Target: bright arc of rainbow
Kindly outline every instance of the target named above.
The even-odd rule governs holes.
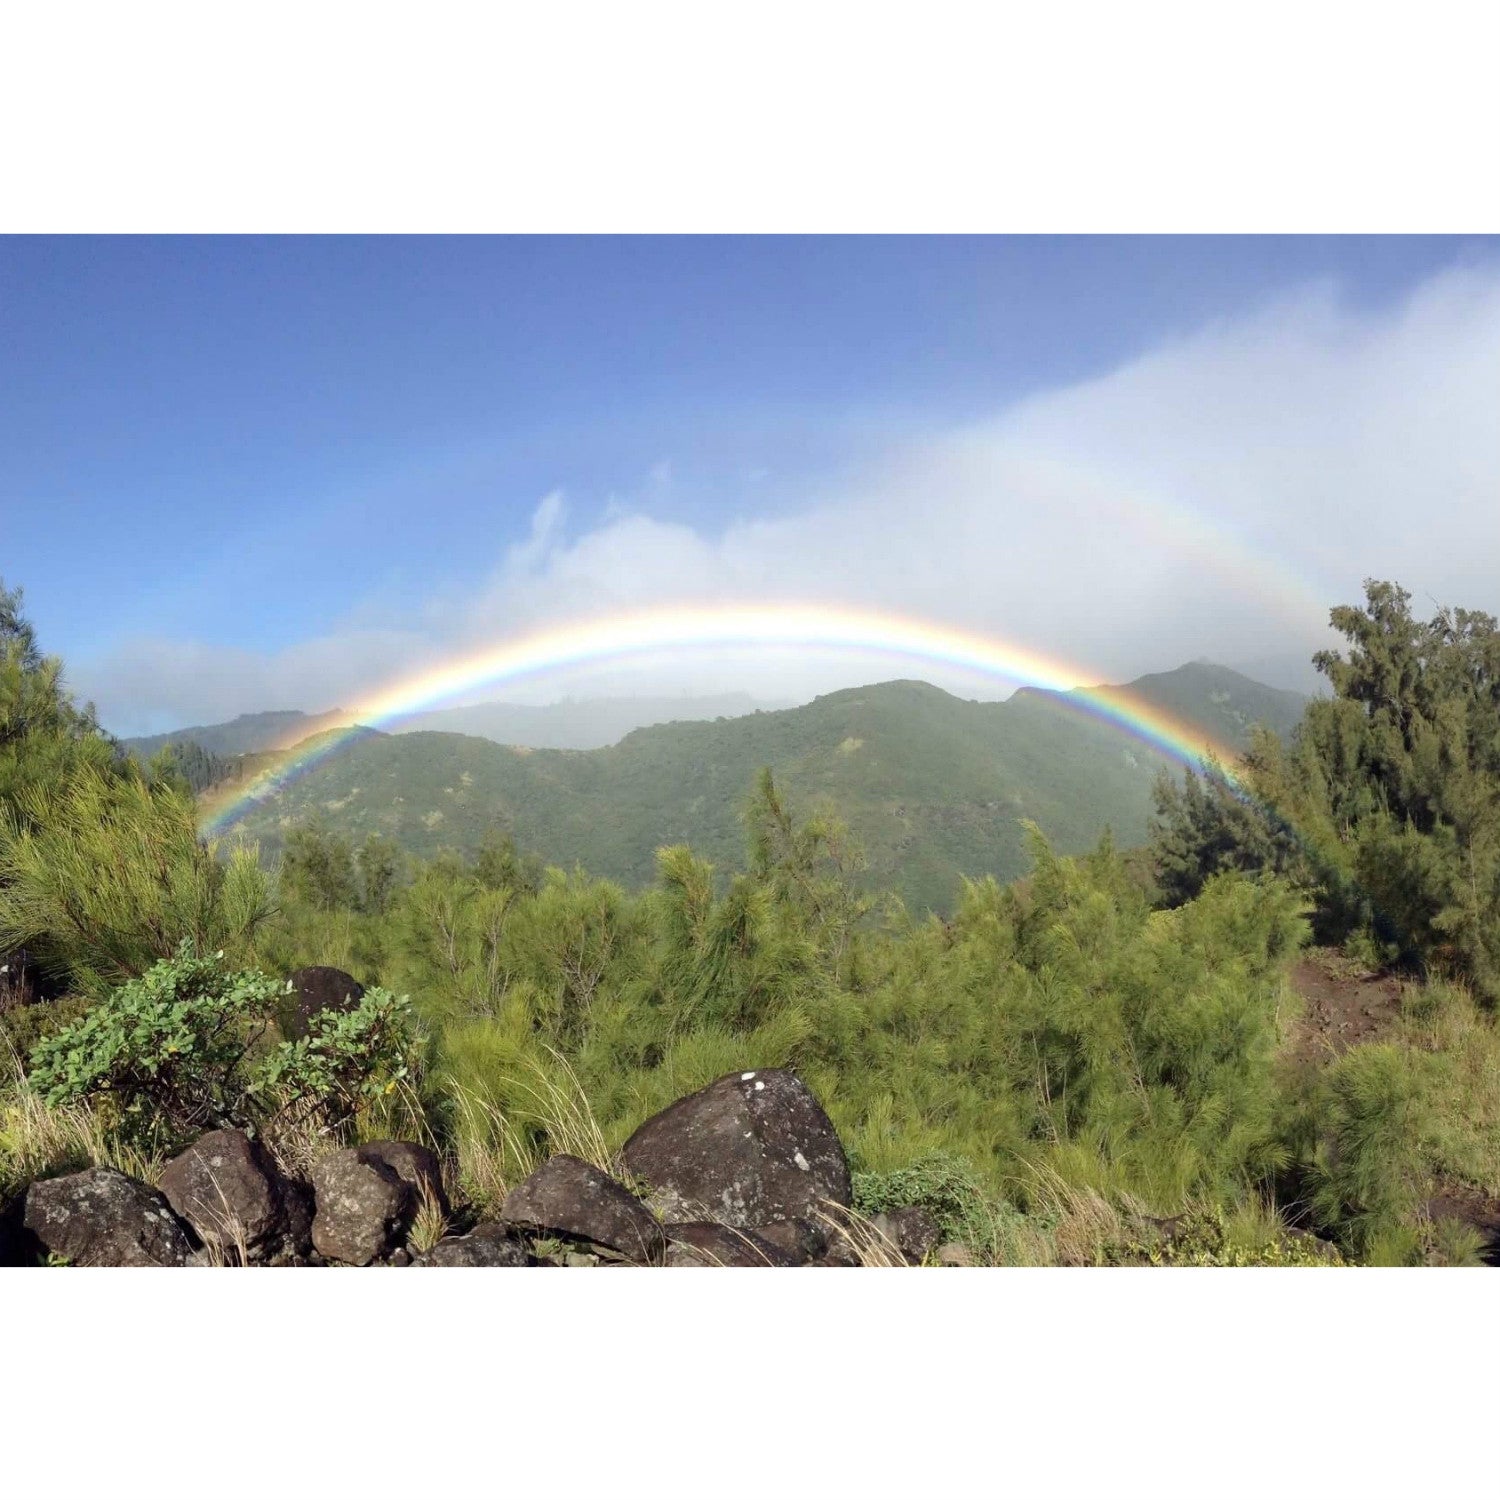
[[[209,837],[225,832],[244,815],[360,735],[476,690],[568,667],[675,649],[782,647],[849,650],[953,667],[992,676],[1016,686],[1032,686],[1072,695],[1064,701],[1190,766],[1213,754],[1228,771],[1236,752],[1194,727],[1120,689],[1087,685],[1089,675],[1073,664],[992,638],[928,621],[857,608],[796,604],[682,606],[602,616],[530,633],[403,678],[368,697],[350,713],[350,723],[289,748],[283,759],[206,810],[202,829]]]

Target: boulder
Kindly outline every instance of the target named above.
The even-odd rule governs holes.
[[[45,998],[42,981],[32,957],[25,948],[18,948],[6,953],[0,953],[0,1016],[13,1009],[31,1006]]]
[[[949,1242],[938,1247],[933,1255],[937,1265],[953,1267],[972,1267],[977,1264],[973,1253],[968,1246],[958,1242]]]
[[[835,1205],[828,1208],[822,1226],[824,1230],[823,1252],[815,1257],[815,1264],[826,1267],[856,1267],[862,1264],[861,1247],[885,1250],[883,1244],[872,1236],[864,1221],[852,1213],[846,1213],[842,1206]]]
[[[193,1249],[188,1233],[161,1193],[112,1168],[97,1168],[32,1184],[26,1194],[22,1221],[30,1259],[54,1257],[76,1266],[185,1266]]]
[[[220,1129],[205,1133],[164,1168],[158,1186],[176,1214],[190,1225],[204,1245],[220,1252],[241,1251],[247,1260],[261,1259],[282,1236],[287,1224],[281,1177],[261,1146],[239,1129]]]
[[[351,1265],[367,1265],[392,1251],[402,1240],[414,1205],[412,1190],[396,1171],[377,1156],[362,1159],[359,1148],[345,1148],[322,1159],[313,1170],[315,1210],[312,1226],[312,1246],[325,1259]]]
[[[412,1191],[414,1208],[426,1196],[436,1203],[445,1216],[450,1210],[443,1184],[439,1158],[427,1147],[404,1141],[389,1140],[366,1143],[354,1148],[361,1161],[380,1161],[390,1168]]]
[[[635,1262],[660,1263],[665,1251],[665,1239],[660,1225],[638,1199],[601,1171],[578,1158],[566,1154],[553,1157],[506,1196],[500,1211],[501,1222],[598,1244]]]
[[[820,1260],[827,1250],[828,1236],[824,1226],[806,1220],[788,1219],[769,1224],[756,1226],[753,1232],[761,1239],[775,1246],[794,1265],[801,1265]]]
[[[282,1007],[280,1019],[282,1031],[291,1040],[307,1035],[311,1018],[325,1010],[347,1011],[354,1008],[365,993],[363,986],[345,971],[329,966],[309,966],[295,971],[288,976],[288,1003]]]
[[[468,1234],[444,1239],[413,1263],[418,1267],[520,1267],[528,1265],[530,1260],[525,1243],[504,1225],[482,1224]]]
[[[311,1232],[315,1211],[314,1195],[310,1185],[294,1179],[282,1179],[283,1218],[279,1235],[268,1248],[265,1258],[268,1265],[306,1265],[312,1252]]]
[[[914,1206],[876,1214],[870,1222],[885,1243],[895,1248],[909,1264],[919,1265],[936,1249],[942,1238],[940,1227],[927,1210]]]
[[[850,1175],[845,1153],[831,1122],[812,1092],[792,1072],[762,1069],[726,1076],[646,1121],[625,1144],[621,1157],[628,1172],[650,1186],[652,1203],[666,1223],[714,1220],[736,1228],[750,1229],[795,1218],[818,1224],[831,1208],[850,1203]]]
[[[764,1267],[788,1267],[799,1263],[792,1256],[770,1241],[751,1231],[728,1228],[719,1224],[702,1222],[672,1225],[667,1229],[668,1243],[665,1260],[668,1266]]]

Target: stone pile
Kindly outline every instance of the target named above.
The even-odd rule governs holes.
[[[439,1159],[426,1147],[403,1141],[378,1141],[335,1151],[318,1162],[306,1184],[285,1175],[259,1143],[234,1128],[209,1131],[167,1164],[155,1189],[108,1167],[33,1182],[0,1217],[0,1257],[12,1263],[129,1266],[212,1264],[460,1267],[585,1266],[713,1266],[748,1267],[955,1262],[931,1218],[920,1208],[899,1209],[864,1222],[852,1214],[849,1164],[833,1125],[810,1089],[785,1070],[754,1070],[726,1076],[643,1123],[623,1146],[614,1176],[572,1155],[554,1155],[506,1196],[493,1223],[464,1222],[447,1201]],[[329,999],[314,993],[304,1014]],[[455,1226],[433,1243],[432,1226],[451,1227]],[[428,1233],[411,1243],[420,1218]]]

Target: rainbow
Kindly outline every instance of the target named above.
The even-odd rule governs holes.
[[[1236,752],[1189,725],[1119,689],[1087,685],[1089,675],[1076,665],[994,638],[929,621],[844,606],[771,603],[757,605],[685,606],[603,615],[518,636],[401,679],[372,694],[349,713],[349,723],[292,746],[248,784],[232,787],[205,805],[201,831],[211,837],[225,833],[248,812],[275,797],[286,785],[359,737],[470,693],[572,667],[685,650],[761,648],[844,650],[909,662],[930,663],[982,674],[1016,686],[1032,686],[1070,694],[1067,703],[1184,764],[1195,765],[1210,754],[1228,769]]]

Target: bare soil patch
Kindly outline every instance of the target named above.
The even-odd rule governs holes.
[[[1339,949],[1317,948],[1308,950],[1292,970],[1292,984],[1304,1001],[1304,1008],[1287,1046],[1289,1054],[1294,1060],[1324,1064],[1357,1045],[1378,1040],[1394,1028],[1400,1012],[1403,980],[1390,972],[1372,972],[1352,963]]]

